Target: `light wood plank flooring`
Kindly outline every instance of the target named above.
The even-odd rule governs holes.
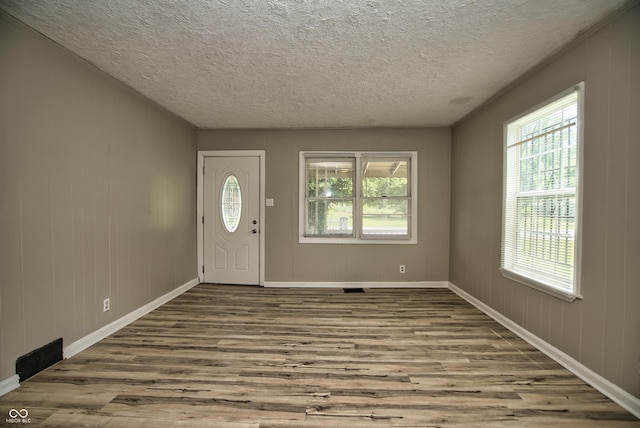
[[[640,421],[450,291],[415,289],[369,289],[364,293],[344,293],[339,289],[268,289],[256,287],[200,285],[92,347],[40,373],[0,399],[1,425],[10,408],[27,409],[33,426],[86,427],[329,427],[333,426],[420,427],[640,427]]]

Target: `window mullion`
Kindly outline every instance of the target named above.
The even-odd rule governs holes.
[[[362,235],[362,188],[362,167],[361,156],[356,156],[355,160],[356,164],[355,166],[354,189],[354,207],[353,220],[354,238],[360,239]]]

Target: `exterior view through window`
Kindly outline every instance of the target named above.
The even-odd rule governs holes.
[[[330,238],[337,238],[339,242],[370,241],[381,240],[388,241],[399,240],[405,242],[411,240],[414,227],[416,177],[411,175],[417,161],[417,153],[337,153],[301,153],[301,187],[303,191],[301,211],[301,243],[307,238],[323,238],[325,243]]]
[[[394,235],[405,238],[409,232],[409,207],[410,203],[409,190],[409,172],[410,158],[370,158],[364,157],[362,163],[362,196],[362,232],[363,236],[388,235]]]
[[[354,201],[355,159],[333,159],[311,158],[306,160],[307,202],[307,213],[306,236],[340,235],[347,236],[353,236]]]

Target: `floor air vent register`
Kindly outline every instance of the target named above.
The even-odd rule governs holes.
[[[63,354],[63,341],[61,337],[48,344],[25,355],[20,357],[16,361],[16,372],[19,376],[20,383],[28,379],[43,370],[62,360]]]

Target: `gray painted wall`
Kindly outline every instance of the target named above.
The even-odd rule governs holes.
[[[0,381],[15,375],[15,358],[62,336],[66,345],[125,315],[197,276],[195,201],[196,134],[194,128],[145,100],[10,18],[0,13]],[[111,297],[111,311],[102,313],[102,300]]]
[[[453,128],[452,137],[452,185],[450,281],[630,393],[640,398],[640,167],[640,6],[636,7],[589,37]],[[583,300],[568,303],[505,279],[499,274],[501,235],[503,122],[579,82],[585,80],[584,191],[582,287]]]
[[[322,282],[361,281],[446,281],[448,277],[450,170],[450,130],[446,128],[426,129],[311,130],[199,131],[198,138],[198,150],[266,150],[266,198],[274,198],[275,206],[266,208],[266,266],[265,281],[318,281]],[[419,200],[418,245],[298,244],[298,158],[300,150],[418,150]],[[399,264],[406,264],[406,274],[398,274]]]

